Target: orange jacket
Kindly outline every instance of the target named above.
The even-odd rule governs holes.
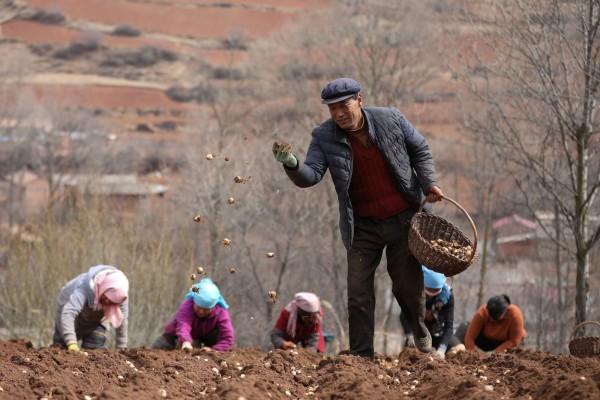
[[[465,347],[469,350],[475,349],[475,341],[481,332],[487,338],[501,343],[494,351],[501,352],[506,349],[518,346],[526,335],[523,314],[517,305],[510,304],[503,319],[499,321],[492,319],[487,310],[487,305],[483,304],[475,313],[468,327],[465,337]]]

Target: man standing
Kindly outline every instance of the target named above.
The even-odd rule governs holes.
[[[273,144],[275,159],[282,163],[289,178],[299,187],[309,187],[318,183],[329,168],[339,201],[340,227],[343,242],[347,250],[348,270],[347,280],[350,347],[351,354],[372,358],[374,351],[373,345],[375,304],[374,275],[385,247],[388,272],[392,280],[392,291],[412,328],[416,347],[423,352],[431,352],[431,337],[424,323],[425,300],[423,278],[420,264],[410,253],[408,247],[409,221],[426,195],[429,202],[441,200],[443,193],[436,185],[434,165],[429,146],[423,137],[396,108],[364,107],[360,84],[353,79],[341,78],[329,82],[321,92],[322,103],[328,105],[331,117],[313,130],[305,162],[301,164],[288,145]]]

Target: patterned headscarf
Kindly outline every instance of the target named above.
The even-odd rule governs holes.
[[[319,298],[314,293],[306,292],[300,292],[295,294],[294,298],[285,308],[290,314],[287,322],[286,331],[290,337],[294,338],[296,333],[297,320],[298,316],[298,309],[302,310],[309,313],[317,313],[318,322],[321,323],[321,316],[320,312],[321,310]]]
[[[123,319],[123,315],[120,306],[128,297],[129,283],[127,278],[123,272],[116,270],[101,271],[93,278],[94,294],[94,309],[98,310],[102,308],[105,318],[112,326],[116,328],[121,326]],[[113,304],[107,305],[101,303],[101,298],[103,294]]]

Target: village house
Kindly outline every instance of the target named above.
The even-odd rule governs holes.
[[[132,215],[138,212],[148,212],[160,206],[168,189],[167,185],[144,181],[134,174],[114,175],[57,175],[53,177],[55,184],[58,188],[55,198],[57,204],[75,205],[80,204],[84,201],[100,201],[105,205],[118,210],[126,215]],[[26,170],[21,170],[11,175],[6,179],[0,182],[0,205],[3,211],[0,215],[0,224],[9,226],[21,224],[41,211],[48,205],[49,197],[49,186],[46,178]]]
[[[64,191],[63,196],[65,200],[77,204],[84,200],[101,200],[104,205],[116,209],[126,215],[132,215],[139,212],[148,212],[159,207],[168,189],[166,185],[141,181],[135,174],[124,174],[122,175],[71,175],[62,177],[60,183]]]

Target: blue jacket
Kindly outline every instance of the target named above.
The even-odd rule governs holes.
[[[367,107],[363,108],[368,125],[370,138],[381,152],[389,167],[395,186],[414,209],[418,208],[428,190],[436,184],[434,164],[430,149],[425,139],[410,123],[401,112],[394,108]],[[340,218],[339,223],[342,239],[346,249],[350,249],[353,241],[354,225],[353,210],[348,191],[352,177],[353,163],[353,155],[351,145],[346,135],[335,123],[332,119],[328,119],[313,130],[311,142],[308,149],[305,162],[294,169],[283,166],[289,178],[299,187],[310,187],[320,182],[329,167],[338,198]]]

